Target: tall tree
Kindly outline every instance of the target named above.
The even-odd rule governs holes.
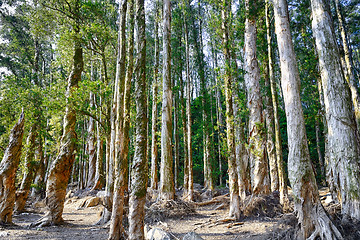
[[[321,204],[313,170],[311,164],[307,140],[303,113],[300,96],[300,79],[293,45],[291,36],[288,9],[288,5],[286,0],[274,0],[274,4],[275,26],[278,44],[280,58],[281,78],[281,83],[285,105],[289,150],[288,165],[290,182],[293,189],[295,211],[297,212],[297,216],[300,229],[299,239],[315,239],[318,235],[325,239],[341,239],[341,234],[333,224],[327,215],[325,210]]]
[[[137,57],[135,71],[135,93],[136,115],[136,119],[135,126],[136,130],[135,149],[131,172],[131,188],[132,188],[130,196],[129,225],[129,240],[144,240],[144,222],[145,212],[144,208],[146,199],[148,173],[147,152],[147,119],[146,112],[147,114],[146,81],[146,51],[145,28],[145,17],[144,0],[136,0],[136,27],[137,37],[136,41],[137,51]]]
[[[161,142],[161,155],[160,178],[160,185],[159,187],[161,198],[165,200],[174,199],[175,191],[173,179],[173,171],[172,146],[172,96],[171,73],[171,40],[170,42],[171,34],[171,7],[170,0],[164,0],[163,5],[163,74],[163,94],[162,107]]]
[[[239,189],[237,176],[237,172],[235,150],[234,125],[234,118],[232,98],[232,90],[231,57],[229,47],[229,15],[231,8],[231,1],[227,0],[223,0],[221,8],[222,28],[223,51],[225,58],[225,73],[224,77],[225,87],[226,117],[226,121],[228,162],[229,183],[230,193],[230,210],[229,215],[236,219],[240,219],[240,206]]]
[[[312,23],[313,33],[316,41],[316,45],[319,58],[319,64],[324,95],[325,108],[328,130],[328,154],[331,171],[333,172],[334,180],[340,199],[343,214],[354,218],[360,221],[360,198],[359,194],[360,190],[359,141],[358,140],[359,134],[356,127],[356,122],[353,115],[350,97],[350,93],[346,84],[344,72],[342,71],[340,57],[332,26],[332,21],[330,12],[328,2],[321,0],[312,0],[311,4],[313,16]]]
[[[63,222],[62,214],[63,212],[66,190],[73,163],[75,159],[75,153],[77,137],[75,130],[76,120],[76,113],[74,108],[69,101],[78,85],[81,80],[81,76],[83,69],[84,62],[83,61],[83,50],[79,36],[80,32],[80,23],[78,18],[73,26],[74,42],[74,52],[72,65],[72,69],[68,78],[67,95],[67,105],[63,122],[63,134],[61,139],[59,152],[56,158],[52,163],[47,181],[46,190],[46,201],[48,210],[44,217],[31,224],[31,226],[44,226]],[[76,1],[73,6],[73,10],[79,17],[80,6],[80,2]]]
[[[157,111],[158,105],[158,81],[159,75],[158,77],[159,67],[159,57],[160,53],[159,48],[159,38],[158,27],[160,18],[159,13],[160,4],[159,1],[156,1],[155,6],[155,28],[154,32],[155,38],[155,52],[154,59],[155,57],[154,68],[154,78],[152,92],[153,96],[152,101],[152,110],[151,145],[151,180],[150,187],[153,189],[157,189],[158,181],[158,157],[157,134],[157,127],[158,109]]]

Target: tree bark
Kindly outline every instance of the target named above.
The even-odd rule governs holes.
[[[231,9],[231,2],[228,0],[223,0],[223,6],[221,10],[222,24],[222,34],[223,48],[225,59],[225,73],[224,77],[225,87],[226,114],[227,141],[228,161],[229,186],[230,190],[230,209],[229,213],[230,217],[235,217],[235,219],[240,219],[240,206],[239,189],[238,185],[236,160],[235,151],[234,124],[234,119],[232,97],[232,89],[231,66],[231,59],[229,47],[229,13]]]
[[[250,9],[254,10],[257,4],[256,1],[251,1],[247,0],[245,3],[246,7],[245,34],[245,67],[244,65],[245,73],[245,80],[248,96],[248,101],[247,103],[249,111],[249,152],[250,158],[252,191],[254,195],[267,194],[270,192],[268,166],[265,154],[265,146],[264,121],[262,111],[262,99],[260,91],[260,70],[257,59],[256,52],[256,19],[253,13],[250,12]]]
[[[280,202],[286,209],[289,207],[288,192],[283,161],[283,157],[281,136],[279,119],[278,106],[278,97],[275,79],[274,74],[273,54],[271,28],[269,9],[269,0],[267,0],[266,3],[267,14],[266,15],[267,37],[268,57],[268,65],[270,86],[272,103],[273,107],[274,129],[275,140],[276,158],[276,164],[278,171],[278,180],[280,196]]]
[[[68,78],[67,95],[67,105],[64,118],[63,126],[63,134],[61,139],[59,152],[56,158],[52,163],[47,181],[46,192],[46,203],[48,210],[44,217],[43,217],[30,226],[44,226],[54,224],[60,224],[63,220],[62,216],[67,186],[73,163],[75,159],[75,155],[74,153],[76,149],[77,136],[75,131],[76,119],[76,113],[69,101],[74,90],[78,87],[78,83],[81,79],[81,74],[83,70],[83,51],[81,45],[80,40],[76,37],[74,41],[74,49],[73,64],[71,72]],[[75,28],[75,34],[79,35],[79,24]]]
[[[359,131],[360,127],[360,95],[355,78],[354,70],[352,62],[352,58],[348,42],[348,38],[345,27],[345,20],[341,10],[341,5],[338,0],[334,0],[335,2],[335,6],[338,19],[344,52],[345,66],[344,72],[346,80],[350,88],[352,101],[355,113],[356,121],[358,129]]]
[[[345,77],[342,71],[340,57],[333,31],[331,15],[326,2],[322,0],[312,0],[311,2],[313,17],[312,23],[313,33],[316,40],[316,45],[319,58],[319,62],[324,96],[325,109],[328,127],[328,139],[329,161],[331,167],[335,178],[334,181],[339,192],[342,209],[342,213],[360,221],[360,198],[359,194],[360,190],[359,141],[359,137],[354,116],[353,117],[350,95],[346,83]]]
[[[136,0],[136,12],[137,52],[135,89],[136,119],[136,132],[135,149],[131,173],[131,187],[132,189],[130,197],[129,228],[129,240],[144,240],[144,222],[145,212],[144,207],[146,199],[148,172],[148,165],[146,156],[147,154],[147,119],[146,112],[147,114],[146,85],[146,51],[145,28],[145,17],[144,0]],[[164,5],[164,9],[170,10],[170,4],[165,2]],[[169,18],[170,11],[168,11],[165,18]]]
[[[190,201],[193,201],[193,170],[192,168],[193,164],[192,155],[192,151],[191,118],[191,89],[190,66],[189,37],[188,26],[186,16],[187,12],[184,12],[184,28],[185,32],[184,33],[185,37],[186,65],[186,117],[187,115],[186,123],[187,153],[187,158],[188,156],[186,169],[187,181],[186,185],[187,187],[185,191],[184,190],[185,198]],[[186,3],[185,9],[190,6]]]
[[[29,133],[26,144],[27,148],[26,150],[25,161],[25,170],[20,187],[18,191],[16,191],[16,195],[14,211],[16,212],[20,212],[24,210],[30,189],[32,183],[34,178],[35,170],[34,160],[36,144],[36,139],[38,136],[38,132],[37,125],[35,122],[31,127],[29,131]]]
[[[159,1],[156,1],[155,14],[155,32],[154,30],[155,38],[155,53],[154,60],[155,58],[154,69],[154,78],[153,87],[152,94],[153,92],[152,105],[152,130],[151,137],[152,135],[151,144],[151,181],[150,185],[151,189],[157,189],[158,181],[158,158],[157,133],[157,129],[158,107],[157,102],[158,104],[158,84],[159,52],[160,54],[159,47],[158,26],[158,22],[160,17],[158,13],[159,13]]]
[[[171,9],[170,0],[164,0],[163,5],[164,5],[163,10],[163,94],[162,107],[161,142],[161,156],[160,179],[160,196],[163,200],[167,200],[174,199],[175,193],[173,178],[173,171],[172,146],[172,97],[171,74],[171,13]]]
[[[9,143],[4,153],[3,159],[0,164],[0,224],[12,224],[12,219],[13,209],[15,201],[15,179],[16,171],[18,167],[20,159],[22,146],[22,141],[24,129],[24,113],[22,112],[18,121],[15,125],[11,131],[9,139]]]
[[[311,163],[306,134],[305,125],[300,96],[300,80],[296,58],[291,36],[288,9],[287,0],[274,0],[274,5],[275,25],[279,49],[281,73],[281,84],[283,92],[287,122],[287,126],[289,149],[289,160],[288,164],[289,174],[289,178],[292,186],[294,197],[294,205],[297,216],[300,229],[298,236],[299,239],[314,239],[317,235],[324,239],[341,239],[341,235],[327,215],[320,201],[314,173]]]

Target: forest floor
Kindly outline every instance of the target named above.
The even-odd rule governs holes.
[[[275,205],[269,208],[260,204],[261,211],[250,212],[255,216],[244,218],[240,223],[235,223],[228,219],[228,207],[226,195],[221,195],[212,203],[213,199],[203,200],[203,203],[188,204],[180,200],[161,204],[156,204],[147,203],[146,229],[156,228],[164,230],[167,233],[174,239],[181,239],[186,233],[195,232],[204,239],[213,240],[248,239],[252,240],[271,239],[289,239],[284,232],[292,230],[294,222],[294,214],[282,214],[281,211],[277,212],[277,208],[272,200],[266,205]],[[69,239],[73,240],[92,239],[107,239],[109,228],[108,226],[98,226],[94,225],[100,218],[103,206],[96,201],[89,205],[86,201],[95,197],[87,196],[82,195],[69,198],[66,200],[63,217],[65,221],[64,225],[39,228],[28,228],[29,224],[35,221],[42,216],[45,210],[45,204],[42,202],[33,203],[27,206],[26,211],[13,217],[14,226],[0,227],[0,239],[18,240],[27,239]],[[325,189],[322,194],[325,201],[327,192]],[[269,202],[269,198],[265,201]]]

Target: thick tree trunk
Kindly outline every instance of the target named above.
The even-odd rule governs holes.
[[[171,9],[170,0],[164,0],[163,17],[163,86],[162,114],[161,135],[161,156],[160,179],[160,197],[165,200],[174,199],[175,191],[173,179],[173,171],[172,144],[172,97],[171,74],[171,44],[170,40],[171,36]]]
[[[305,125],[300,96],[300,80],[294,48],[292,43],[287,2],[286,0],[274,0],[274,5],[275,25],[279,49],[281,73],[281,83],[284,97],[287,126],[289,149],[289,160],[288,164],[289,174],[289,178],[292,186],[294,197],[294,204],[297,215],[300,231],[297,236],[301,239],[314,239],[317,235],[324,239],[342,239],[340,234],[327,215],[320,201],[314,173],[311,164],[306,134]]]
[[[268,170],[268,166],[265,154],[265,146],[264,121],[262,111],[262,99],[260,89],[260,70],[257,59],[256,52],[256,19],[253,12],[252,14],[249,9],[255,9],[257,2],[246,0],[246,5],[247,17],[245,23],[245,80],[248,95],[249,123],[249,145],[250,147],[249,152],[250,158],[252,190],[253,194],[268,194],[270,191],[270,183]]]
[[[21,113],[20,118],[11,131],[9,139],[9,143],[4,153],[3,158],[0,164],[0,224],[12,224],[12,219],[13,209],[15,202],[15,179],[16,171],[18,167],[20,159],[22,146],[22,141],[24,129],[24,113]]]
[[[324,94],[324,99],[328,129],[328,138],[329,160],[330,166],[334,174],[336,187],[340,192],[340,201],[342,205],[342,213],[360,221],[360,183],[359,148],[358,133],[355,120],[352,111],[350,96],[342,69],[338,50],[336,40],[333,32],[331,15],[328,9],[327,2],[320,0],[312,0],[311,2],[313,17],[312,26],[318,52],[320,69]]]
[[[37,128],[37,124],[36,123],[31,126],[29,133],[26,144],[25,167],[25,171],[23,175],[23,177],[19,190],[16,191],[16,197],[14,211],[16,212],[20,212],[24,210],[26,202],[30,189],[32,183],[34,178],[35,170],[34,160],[36,144],[36,139],[38,136]]]
[[[76,113],[70,103],[68,103],[64,117],[63,128],[63,134],[61,139],[59,152],[56,158],[52,163],[47,181],[46,192],[46,203],[48,210],[44,217],[35,222],[30,226],[43,226],[53,224],[58,224],[64,221],[63,220],[62,216],[66,191],[66,189],[70,175],[72,166],[75,159],[75,155],[74,153],[76,149],[77,136],[75,131],[76,119]],[[78,83],[81,79],[81,74],[83,70],[83,56],[81,44],[79,39],[75,39],[74,53],[72,70],[68,78],[67,97],[69,99],[73,91],[78,85]],[[77,26],[76,30],[77,34],[79,30]]]
[[[151,137],[152,135],[151,142],[151,178],[150,185],[151,189],[157,189],[158,181],[158,158],[157,133],[157,129],[158,107],[157,102],[158,104],[158,84],[159,52],[160,54],[159,47],[158,27],[159,15],[159,1],[156,1],[155,14],[155,32],[154,30],[155,38],[155,54],[154,59],[155,57],[154,70],[154,79],[152,93],[153,93],[152,104],[152,120]]]
[[[147,151],[147,121],[146,78],[146,51],[145,28],[145,17],[144,0],[136,0],[136,9],[137,55],[136,70],[135,93],[136,115],[136,139],[134,145],[135,150],[131,172],[131,189],[132,189],[130,197],[129,228],[129,240],[144,240],[144,222],[145,212],[144,207],[146,199],[148,174]],[[165,18],[169,20],[170,8],[170,2],[164,2]],[[167,103],[171,105],[171,101]],[[162,176],[165,177],[171,178],[168,176]],[[162,190],[166,190],[163,187]],[[166,41],[164,37],[164,42]]]
[[[221,11],[222,21],[222,32],[223,48],[225,59],[225,73],[224,77],[225,87],[226,114],[227,141],[228,161],[229,186],[230,190],[230,209],[229,213],[230,217],[234,217],[236,219],[240,219],[240,202],[238,182],[237,175],[237,171],[235,149],[234,126],[234,119],[232,97],[232,89],[231,66],[231,58],[229,48],[229,13],[231,9],[231,2],[228,0],[224,0],[223,7]]]

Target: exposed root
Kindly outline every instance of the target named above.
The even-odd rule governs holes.
[[[50,215],[51,214],[46,214],[46,215],[42,217],[35,222],[31,223],[28,227],[30,228],[39,227],[45,227],[49,226],[58,225],[62,224],[64,222],[63,219],[60,220],[56,222],[53,219]]]
[[[272,217],[280,216],[283,212],[283,207],[281,206],[278,194],[272,194],[264,196],[256,196],[252,195],[246,198],[246,199],[243,203],[242,211],[243,215],[246,218],[261,217],[267,217],[274,218]]]

